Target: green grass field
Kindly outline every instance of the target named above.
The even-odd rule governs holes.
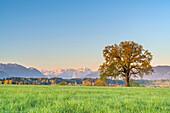
[[[94,87],[72,86],[56,86],[20,85],[0,85],[0,113],[9,112],[15,112],[38,113],[53,113],[57,112],[61,113],[68,112],[72,113],[76,112],[83,113],[101,112],[105,113],[110,112],[110,113],[115,112],[115,113],[119,112],[126,113],[131,112],[142,113],[140,112],[147,113],[149,112],[154,113],[158,113],[162,112],[163,113],[170,112],[170,88],[138,88],[130,87],[132,88],[120,87]]]

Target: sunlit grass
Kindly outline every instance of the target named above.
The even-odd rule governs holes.
[[[52,86],[20,85],[0,85],[0,112],[27,112],[31,113],[38,112],[60,112],[58,113],[67,112],[80,112],[78,113],[85,112],[104,112],[102,113],[108,112],[112,113],[113,112],[123,112],[121,113],[135,112],[139,113],[140,112],[168,112],[170,111],[170,89],[158,88],[140,88],[112,87],[93,87],[71,86]]]

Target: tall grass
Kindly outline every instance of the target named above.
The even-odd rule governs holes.
[[[82,113],[90,113],[94,112],[98,113],[100,112],[104,113],[108,112],[112,113],[113,112],[117,113],[118,112],[125,113],[132,112],[141,113],[139,112],[147,113],[149,112],[154,113],[158,113],[162,112],[163,113],[170,112],[170,89],[156,88],[137,88],[115,87],[93,87],[71,86],[54,86],[22,85],[0,85],[0,112],[15,112],[38,113],[43,113],[41,112],[48,113],[52,112],[67,113],[73,113],[77,112]]]

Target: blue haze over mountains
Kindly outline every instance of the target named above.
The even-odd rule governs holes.
[[[50,71],[48,70],[42,70],[40,71],[35,68],[27,68],[21,65],[15,64],[10,64],[12,63],[6,64],[2,64],[1,62],[0,67],[0,78],[15,77],[31,78],[48,77],[48,78],[53,77],[58,77],[66,79],[77,78],[97,78],[101,77],[98,75],[100,75],[99,71],[92,71],[92,70],[88,68],[72,69],[58,69]],[[157,67],[153,67],[154,71],[156,72],[149,76],[144,76],[143,79],[154,80],[166,79],[170,79],[170,66],[155,66]],[[140,79],[139,77],[138,79]]]
[[[2,64],[1,62],[0,67],[0,78],[15,77],[19,77],[28,78],[35,77],[33,78],[38,77],[45,77],[45,75],[43,75],[40,71],[35,68],[27,68],[21,65],[15,64],[9,64],[11,63],[7,64]]]

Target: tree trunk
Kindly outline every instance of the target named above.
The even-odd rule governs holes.
[[[130,75],[126,74],[126,87],[130,87],[129,76]]]

